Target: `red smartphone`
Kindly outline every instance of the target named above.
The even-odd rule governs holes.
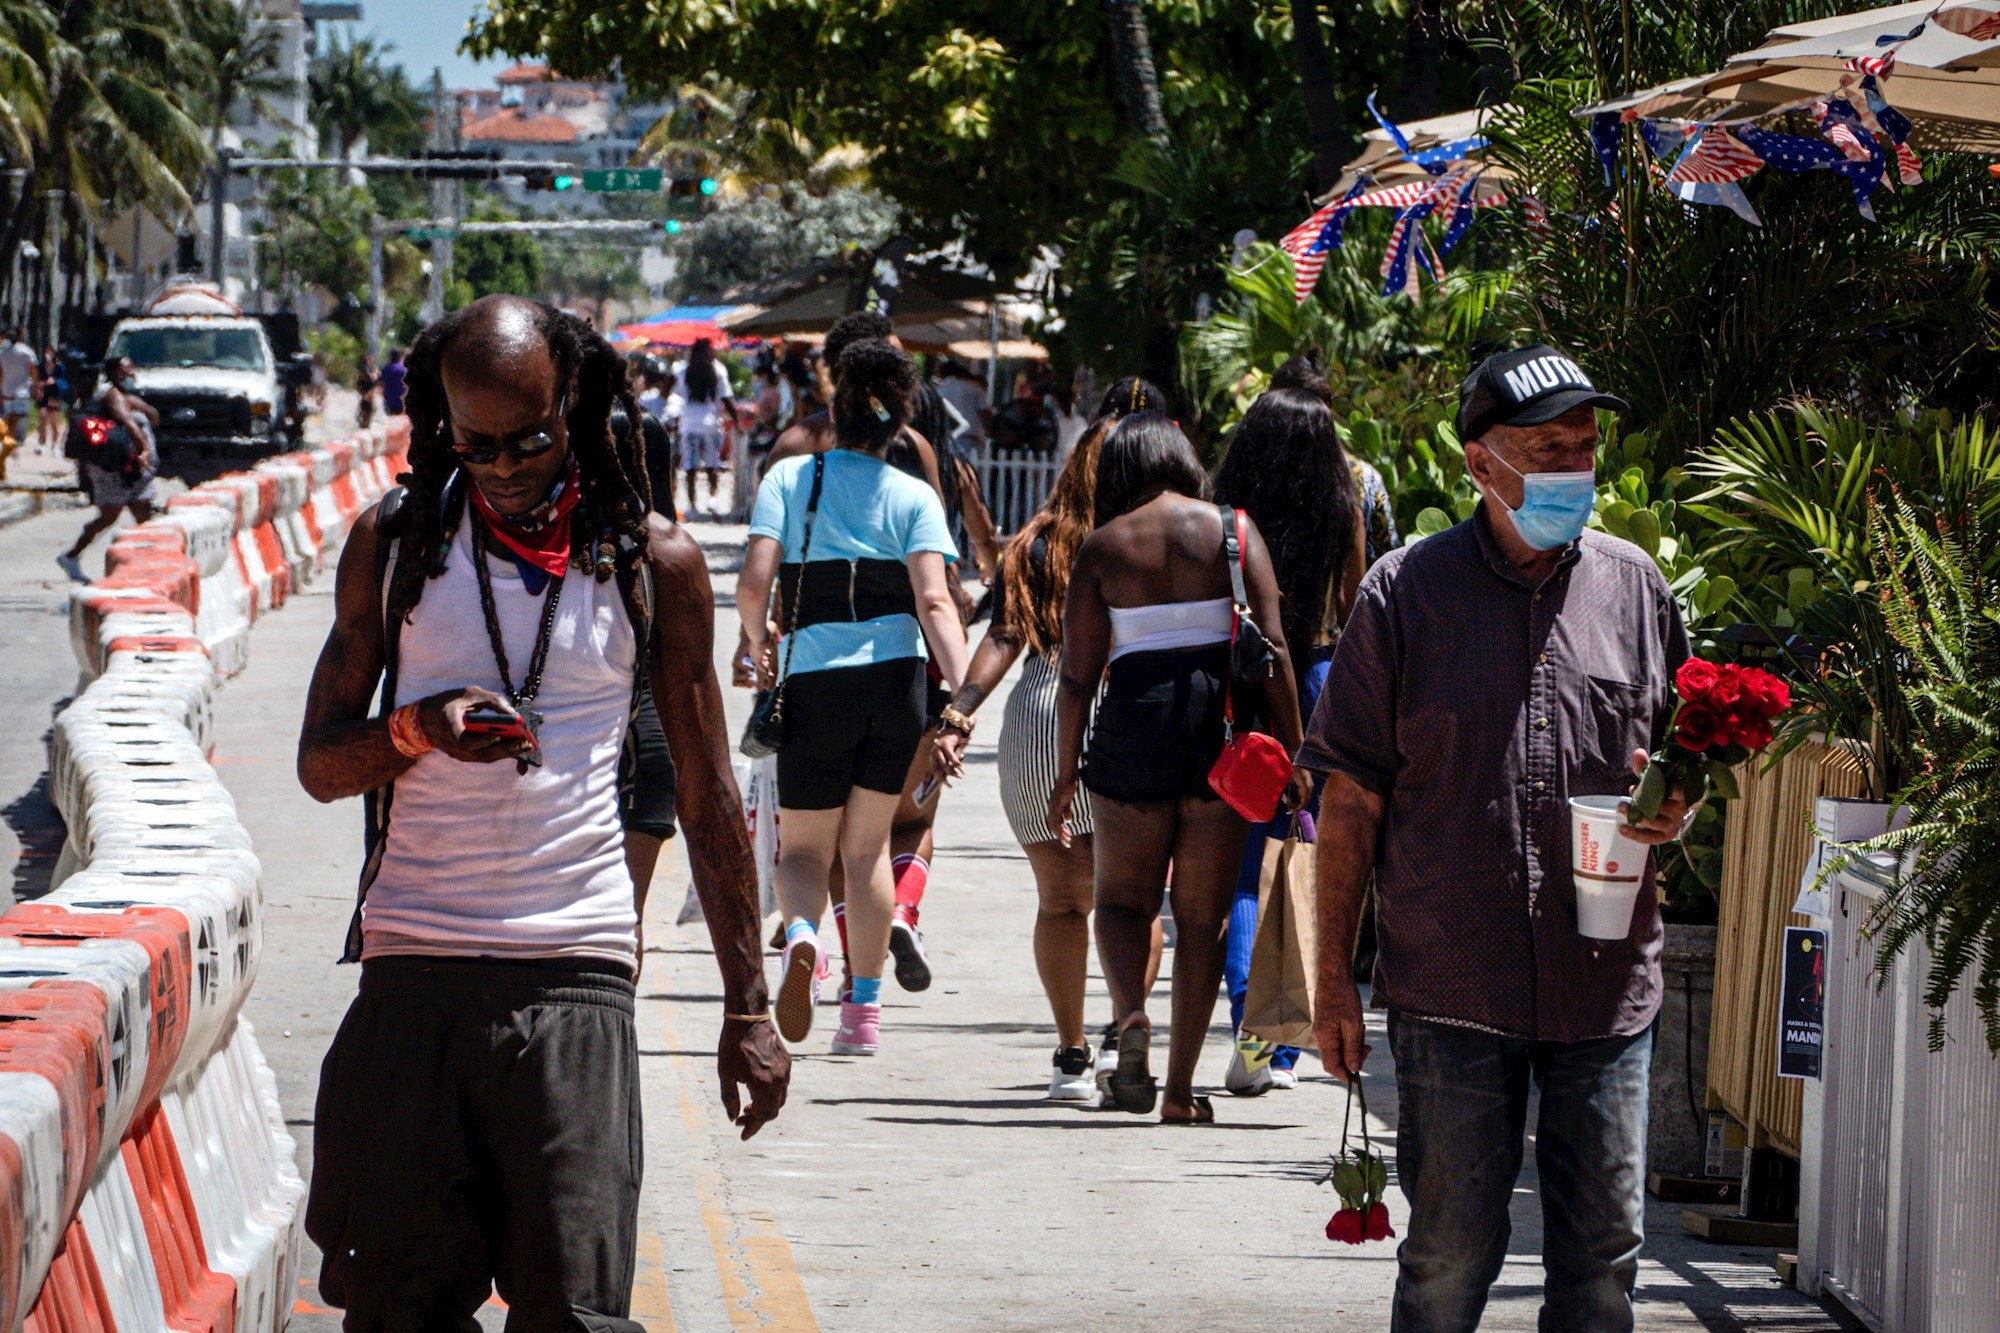
[[[530,740],[534,737],[523,719],[516,714],[483,704],[467,712],[462,733],[469,736],[495,736],[515,740]]]

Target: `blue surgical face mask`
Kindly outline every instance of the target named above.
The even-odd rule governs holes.
[[[1596,486],[1594,471],[1523,474],[1489,448],[1492,458],[1523,479],[1524,497],[1520,507],[1507,510],[1519,537],[1537,551],[1551,551],[1568,545],[1579,538],[1594,511]]]

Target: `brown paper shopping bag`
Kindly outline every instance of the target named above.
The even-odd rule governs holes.
[[[1315,850],[1312,843],[1300,840],[1296,823],[1287,839],[1267,841],[1261,873],[1259,924],[1254,942],[1242,1027],[1247,1032],[1274,1044],[1317,1048],[1313,1028],[1313,994],[1316,970]]]

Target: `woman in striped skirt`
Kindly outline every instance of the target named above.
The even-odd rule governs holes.
[[[1049,802],[1057,774],[1056,698],[1062,618],[1069,573],[1077,547],[1093,526],[1098,447],[1111,425],[1130,412],[1164,410],[1164,398],[1156,387],[1136,377],[1115,384],[1059,475],[1048,500],[1005,549],[995,583],[991,626],[976,653],[951,708],[968,720],[1024,654],[1021,674],[1007,700],[999,749],[999,773],[1003,807],[1036,877],[1039,902],[1033,942],[1037,967],[1056,1022],[1058,1038],[1049,1084],[1050,1099],[1088,1101],[1097,1097],[1096,1065],[1084,1034],[1084,1007],[1093,889],[1091,825],[1087,798],[1080,793],[1070,823],[1072,843],[1065,849],[1048,823]],[[937,741],[936,768],[947,776],[960,775],[968,736],[947,727]],[[1160,937],[1156,921],[1148,990],[1159,967]]]

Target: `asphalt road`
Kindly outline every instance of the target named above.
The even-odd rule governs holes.
[[[687,882],[685,854],[671,847],[651,895],[639,1020],[645,1096],[647,1166],[635,1315],[650,1330],[790,1329],[1385,1328],[1394,1269],[1392,1245],[1336,1246],[1322,1238],[1333,1195],[1313,1182],[1337,1137],[1344,1096],[1308,1057],[1300,1089],[1245,1102],[1217,1093],[1218,1127],[1182,1128],[1043,1100],[1053,1034],[1031,961],[1032,877],[999,809],[994,747],[1004,700],[994,700],[972,751],[968,779],[946,797],[925,924],[938,981],[924,996],[885,992],[884,1048],[874,1060],[826,1056],[830,1009],[801,1053],[786,1114],[750,1144],[739,1144],[719,1108],[712,1069],[721,998],[703,927],[672,924]],[[249,670],[220,694],[216,761],[263,858],[268,909],[262,972],[248,1006],[307,1170],[318,1063],[354,990],[356,971],[334,965],[362,850],[359,803],[317,806],[296,785],[293,756],[305,682],[331,617],[331,579],[323,579],[256,627]],[[7,673],[9,726],[0,729],[0,850],[29,892],[60,842],[35,798],[50,710],[74,688],[59,578],[50,559],[78,518],[56,514],[0,531],[0,671]],[[1640,1283],[1640,1329],[1833,1329],[1840,1325],[1774,1280],[1769,1250],[1709,1246],[1681,1234],[1678,1207],[1653,1205]],[[1516,1199],[1508,1264],[1495,1289],[1486,1328],[1533,1329],[1538,1300],[1540,1223],[1531,1153]],[[1379,1030],[1369,1076],[1376,1131],[1393,1148],[1393,1075]],[[741,529],[697,527],[717,572],[724,625]],[[293,1327],[311,1333],[338,1327],[307,1277]],[[1216,1027],[1200,1077],[1220,1085],[1227,1033]],[[1101,983],[1093,974],[1090,1022],[1108,1016]],[[1399,1232],[1405,1213],[1392,1187],[1389,1203]],[[748,699],[730,692],[737,725]]]

